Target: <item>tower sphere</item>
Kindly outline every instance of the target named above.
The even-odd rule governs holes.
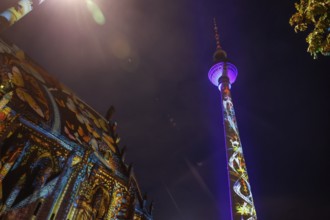
[[[208,73],[208,77],[211,82],[216,86],[219,86],[220,82],[219,81],[222,76],[227,76],[229,80],[230,84],[234,83],[237,77],[238,73],[237,68],[232,64],[228,62],[224,61],[225,62],[219,62],[213,65],[209,71]]]

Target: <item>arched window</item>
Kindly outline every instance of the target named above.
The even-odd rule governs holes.
[[[98,187],[95,191],[93,195],[92,204],[93,215],[94,219],[103,219],[105,216],[108,210],[110,203],[110,197],[108,192],[102,187]]]

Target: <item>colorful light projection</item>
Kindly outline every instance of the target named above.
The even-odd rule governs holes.
[[[81,100],[69,91],[60,85],[53,82],[53,80],[45,74],[43,76],[37,72],[32,63],[24,59],[24,55],[19,59],[13,55],[0,52],[0,63],[8,69],[0,76],[1,83],[0,90],[0,95],[3,95],[3,99],[0,102],[0,109],[8,104],[15,109],[22,109],[26,110],[26,114],[22,111],[20,114],[25,116],[34,123],[38,123],[40,120],[52,127],[53,132],[62,133],[70,140],[83,145],[92,147],[97,157],[110,167],[116,170],[116,166],[108,159],[112,154],[118,152],[116,147],[121,138],[108,135],[110,130],[115,129],[115,126],[109,126],[104,119]]]
[[[230,190],[229,191],[230,196],[232,220],[257,220],[256,212],[250,186],[244,157],[240,139],[232,100],[230,91],[231,85],[236,80],[238,73],[237,68],[232,64],[228,62],[227,55],[225,51],[221,48],[217,24],[214,17],[214,29],[217,48],[213,56],[215,63],[209,71],[208,76],[210,81],[216,86],[217,86],[221,93],[223,118],[224,125],[225,143],[227,161],[228,177]]]
[[[148,208],[129,165],[124,162],[118,143],[120,139],[116,131],[116,123],[111,121],[109,117],[104,118],[77,97],[59,82],[55,80],[14,45],[8,44],[0,39],[0,186],[0,219],[74,219],[80,220],[99,219],[129,219],[152,220],[152,205]]]
[[[222,105],[224,120],[224,124],[226,136],[226,141],[227,155],[230,187],[232,199],[232,204],[235,210],[233,218],[243,220],[256,220],[257,218],[250,186],[245,162],[243,154],[243,151],[240,139],[232,100],[229,87],[229,83],[223,83],[220,85],[220,89],[222,96]]]
[[[235,82],[237,75],[237,70],[234,65],[225,61],[216,63],[210,70],[208,74],[210,81],[215,85],[217,85],[221,93],[222,101],[222,107],[224,124],[226,153],[228,166],[228,174],[230,190],[232,211],[232,219],[237,220],[255,220],[257,219],[250,186],[245,162],[237,125],[234,109],[234,107],[231,96],[230,89],[231,83]]]
[[[0,14],[1,20],[1,25],[5,27],[4,28],[8,27],[12,25],[18,21],[26,15],[33,10],[33,8],[37,6],[38,5],[42,4],[45,0],[20,0],[15,6],[11,7]]]
[[[230,89],[231,83],[235,82],[237,75],[237,69],[233,64],[226,62],[217,62],[210,70],[208,74],[210,81],[215,85],[217,85],[221,93],[222,101],[222,107],[224,124],[226,153],[228,166],[228,174],[230,189],[232,212],[232,219],[237,220],[257,220],[256,211],[254,205],[245,162],[237,125],[234,109],[234,107],[231,96]]]

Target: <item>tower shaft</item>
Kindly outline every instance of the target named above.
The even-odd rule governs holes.
[[[236,120],[233,103],[230,90],[230,82],[227,74],[226,61],[224,64],[223,74],[219,80],[219,89],[221,93],[222,108],[224,128],[225,144],[227,162],[229,189],[232,213],[232,220],[256,220],[257,218],[254,204],[250,186],[242,147]]]
[[[214,64],[209,71],[208,76],[211,83],[218,87],[221,93],[222,108],[224,128],[225,144],[227,163],[228,178],[232,220],[257,220],[256,212],[248,177],[243,151],[239,134],[230,90],[231,86],[236,80],[238,72],[236,67],[228,61],[226,52],[221,47],[219,38],[218,29],[215,18],[214,19],[214,28],[216,41],[217,45],[216,50],[213,56]]]

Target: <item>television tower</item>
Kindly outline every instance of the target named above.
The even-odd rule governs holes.
[[[230,89],[232,84],[235,82],[238,72],[236,67],[228,61],[226,52],[221,47],[219,38],[218,27],[214,18],[214,27],[216,42],[216,50],[213,57],[215,63],[211,68],[208,73],[209,80],[216,86],[217,86],[221,94],[224,129],[228,176],[230,200],[231,206],[231,220],[256,220],[257,218],[251,190],[250,186],[244,157],[238,130],[231,94]]]

